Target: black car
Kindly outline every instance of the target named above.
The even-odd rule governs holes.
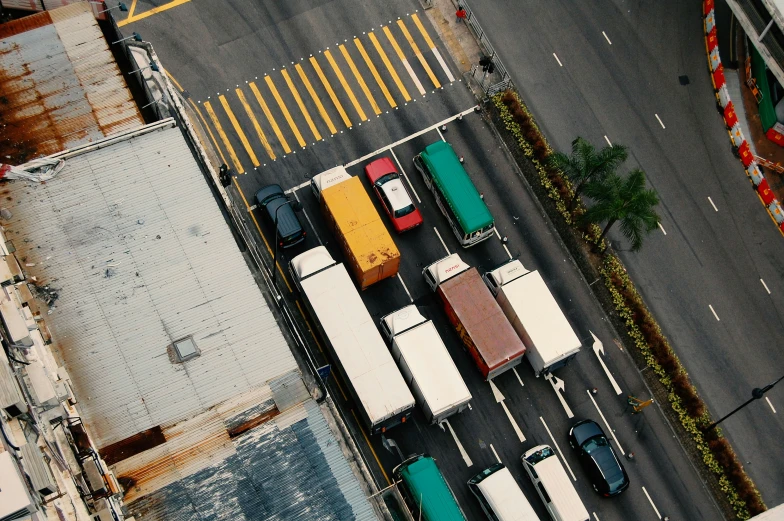
[[[267,217],[274,227],[277,217],[277,238],[280,247],[287,248],[295,245],[305,240],[306,234],[288,198],[280,186],[276,184],[272,184],[264,187],[256,193],[256,199],[259,207]]]
[[[577,452],[580,462],[588,475],[594,489],[600,494],[606,497],[618,495],[629,487],[629,479],[627,473],[616,455],[603,431],[597,423],[591,420],[585,420],[575,423],[569,433],[569,444]]]

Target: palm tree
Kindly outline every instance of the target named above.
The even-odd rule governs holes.
[[[551,166],[560,170],[567,176],[574,185],[574,194],[568,205],[568,210],[570,214],[579,196],[589,181],[603,178],[615,172],[616,168],[626,160],[628,155],[626,147],[622,145],[614,145],[606,146],[597,152],[596,148],[590,143],[581,137],[577,137],[572,143],[572,155],[567,155],[562,152],[558,152],[550,156],[548,161]]]
[[[632,251],[637,251],[641,248],[643,237],[657,227],[659,218],[654,209],[659,204],[659,199],[655,191],[646,188],[644,171],[634,168],[625,179],[615,174],[608,176],[602,180],[592,181],[585,186],[585,195],[594,200],[595,204],[590,207],[583,216],[584,220],[598,224],[605,221],[607,222],[596,244],[600,244],[609,230],[615,223],[620,221],[621,232],[631,243]]]

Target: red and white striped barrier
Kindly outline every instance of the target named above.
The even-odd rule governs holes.
[[[784,236],[784,209],[779,201],[774,196],[760,166],[754,161],[754,157],[749,144],[746,140],[742,130],[727,88],[723,65],[720,58],[715,20],[714,0],[703,0],[704,25],[706,49],[711,77],[718,104],[722,110],[724,120],[732,144],[737,153],[740,160],[762,203]]]

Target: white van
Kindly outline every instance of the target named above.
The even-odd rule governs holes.
[[[477,498],[488,519],[498,521],[539,521],[538,517],[510,472],[503,464],[499,463],[490,467],[472,478],[468,482],[469,489]]]
[[[524,467],[551,516],[554,521],[590,521],[589,515],[565,470],[552,448],[546,445],[540,445],[527,451],[521,458]]]

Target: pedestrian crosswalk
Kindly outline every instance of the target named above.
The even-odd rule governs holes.
[[[340,42],[248,81],[201,100],[191,100],[223,160],[239,174],[258,169],[334,135],[401,107],[432,91],[456,80],[417,12],[406,16]]]

